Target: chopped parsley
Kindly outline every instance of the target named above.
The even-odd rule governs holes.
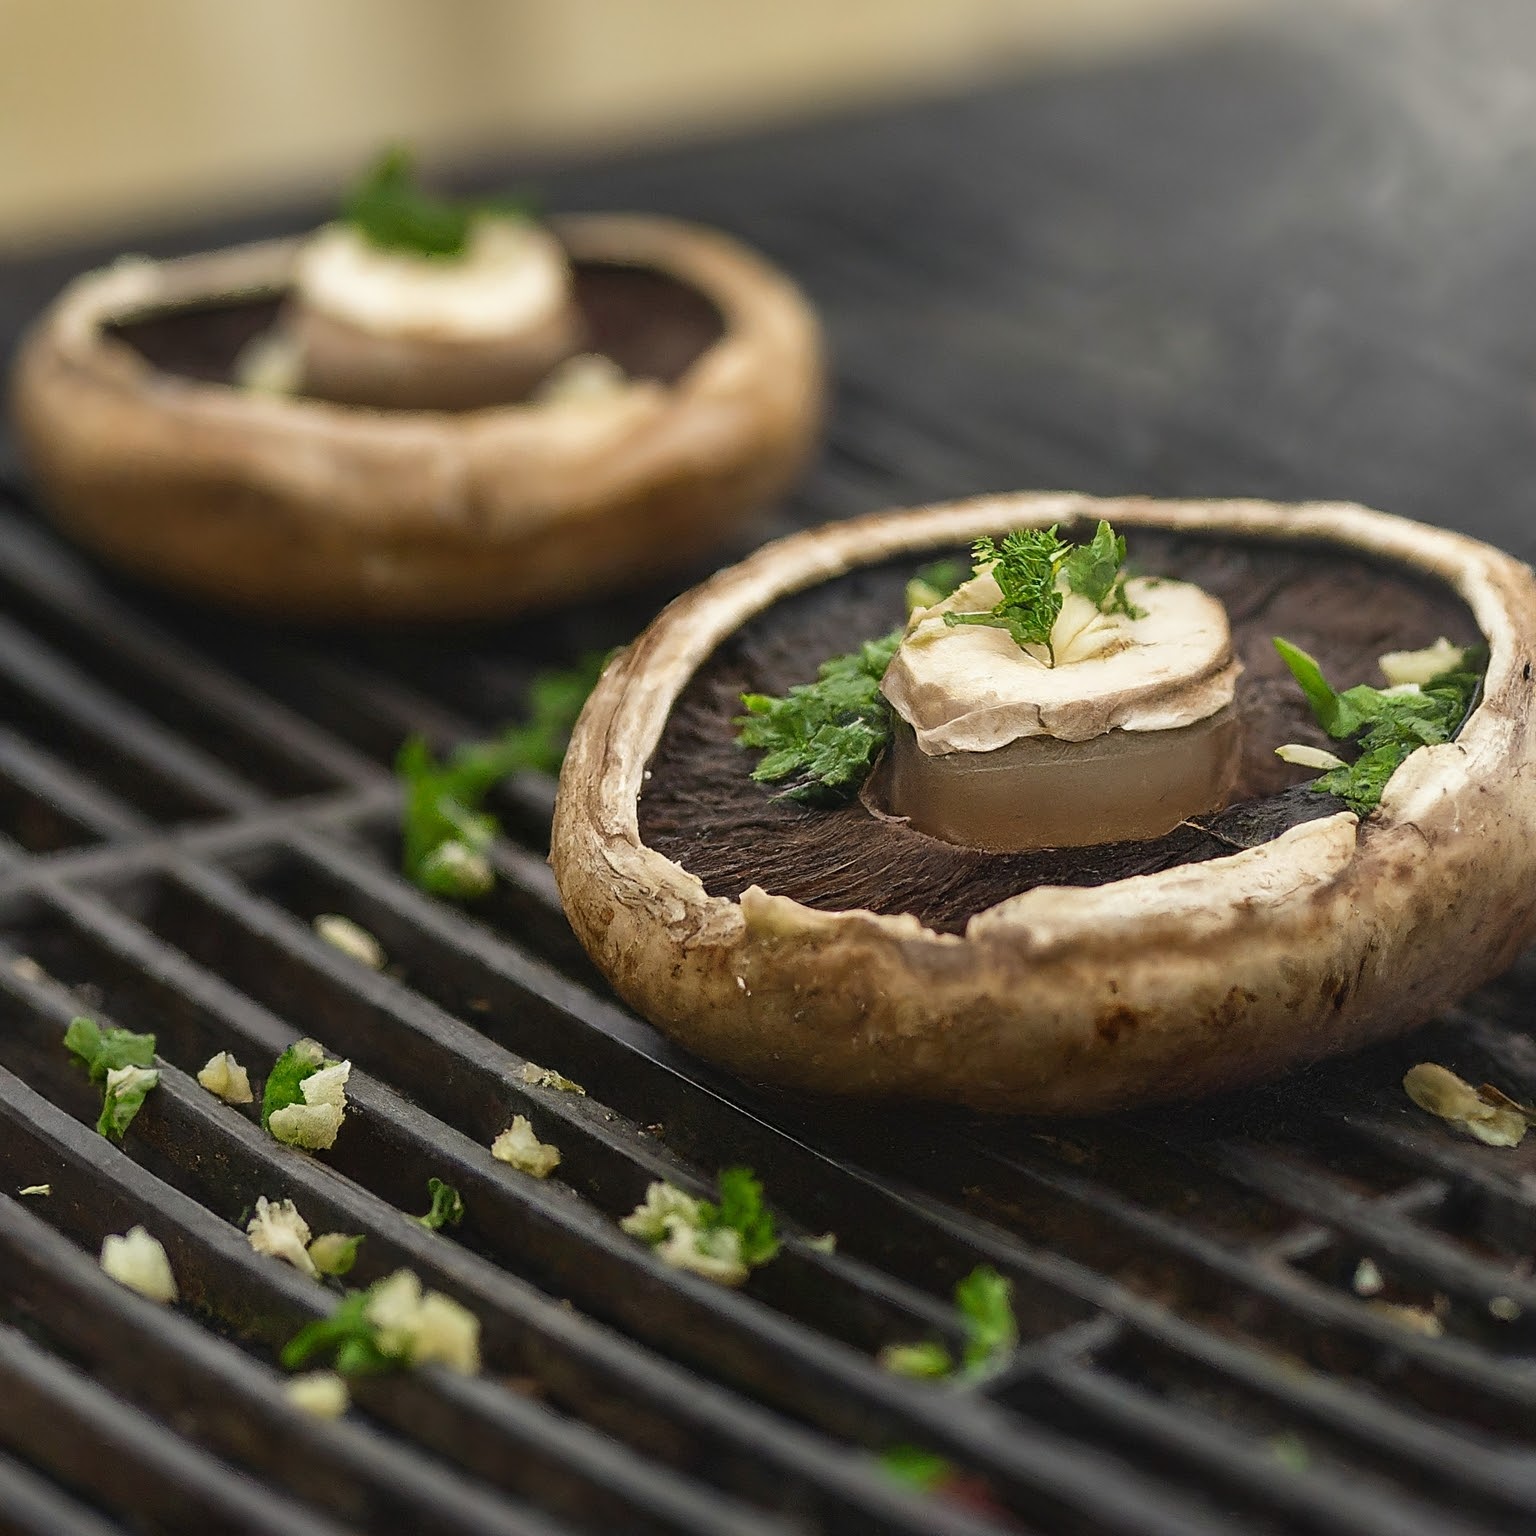
[[[1142,613],[1129,602],[1124,585],[1125,538],[1115,534],[1109,522],[1101,520],[1090,543],[1076,547],[1060,538],[1057,527],[1016,530],[1005,535],[1000,542],[984,535],[974,543],[972,553],[976,575],[990,574],[1000,588],[1001,600],[987,613],[945,613],[944,620],[948,626],[979,625],[1006,629],[1019,646],[1043,645],[1054,665],[1052,633],[1068,591],[1084,597],[1103,613],[1120,613],[1135,619]]]
[[[767,753],[752,771],[753,780],[763,783],[791,782],[775,797],[813,805],[835,804],[856,794],[890,735],[890,709],[878,685],[901,643],[902,631],[897,629],[850,654],[833,658],[820,665],[817,682],[793,686],[783,698],[751,693],[741,696],[746,713],[735,720],[740,745]]]
[[[540,674],[530,687],[528,720],[490,741],[460,745],[440,763],[421,736],[413,736],[400,748],[395,767],[404,788],[402,859],[405,874],[426,891],[464,900],[484,895],[491,889],[495,877],[486,854],[500,829],[495,817],[481,810],[482,801],[495,785],[516,772],[528,770],[550,774],[559,771],[574,724],[611,653],[594,653],[569,669]]]
[[[418,1223],[430,1230],[439,1230],[446,1226],[457,1226],[462,1222],[465,1212],[464,1203],[457,1189],[436,1177],[429,1177],[428,1184],[431,1204],[427,1214],[415,1218]]]
[[[954,1465],[939,1454],[908,1445],[897,1445],[882,1453],[879,1459],[880,1466],[889,1476],[921,1493],[930,1493],[938,1489],[954,1476]]]
[[[529,218],[528,204],[511,199],[454,200],[433,196],[416,183],[412,152],[400,145],[386,150],[347,193],[341,209],[342,219],[354,227],[374,248],[430,259],[451,260],[464,254],[474,222],[481,217]]]
[[[91,1081],[103,1085],[103,1103],[96,1127],[99,1134],[120,1141],[144,1103],[146,1095],[159,1083],[159,1072],[153,1068],[156,1041],[154,1034],[139,1034],[119,1027],[102,1031],[95,1021],[79,1016],[70,1023],[63,1038],[66,1047],[85,1067]]]
[[[1012,1306],[1012,1282],[990,1266],[982,1265],[971,1271],[955,1286],[954,1297],[959,1323],[965,1337],[959,1373],[973,1378],[994,1369],[1018,1342],[1017,1324]],[[878,1357],[883,1367],[894,1373],[921,1379],[940,1379],[954,1376],[958,1369],[948,1349],[936,1340],[887,1346]]]
[[[1333,740],[1353,740],[1358,752],[1354,760],[1326,772],[1312,782],[1315,789],[1341,798],[1358,816],[1367,814],[1378,805],[1390,775],[1419,747],[1449,742],[1466,716],[1481,684],[1481,664],[1477,658],[1463,656],[1454,670],[1444,672],[1422,684],[1404,684],[1384,691],[1364,684],[1336,693],[1313,656],[1277,636],[1273,644],[1307,699],[1320,726]]]

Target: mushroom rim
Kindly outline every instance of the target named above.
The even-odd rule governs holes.
[[[471,436],[496,419],[534,419],[549,406],[530,399],[460,411],[376,408],[308,397],[251,394],[232,384],[187,377],[158,368],[129,343],[109,334],[109,327],[218,300],[274,298],[290,286],[293,264],[306,236],[290,236],[165,258],[128,255],[72,278],[45,313],[31,342],[52,344],[66,365],[99,371],[133,387],[154,380],[173,386],[186,406],[226,409],[232,396],[259,414],[277,418],[296,413],[362,439],[422,423],[451,436]],[[806,303],[791,280],[765,257],[720,231],[681,220],[638,213],[565,214],[546,221],[574,262],[649,269],[693,289],[718,312],[722,330],[673,381],[640,380],[663,408],[694,394],[701,374],[719,370],[719,357],[756,351],[760,338],[770,338],[789,309],[801,310]]]
[[[847,925],[896,946],[951,947],[1000,943],[1036,958],[1082,944],[1135,916],[1144,942],[1231,928],[1241,913],[1305,900],[1338,879],[1361,851],[1419,837],[1418,824],[1476,782],[1476,765],[1507,755],[1535,637],[1516,615],[1536,599],[1530,569],[1501,551],[1463,535],[1344,502],[1279,504],[1255,500],[1157,500],[1145,497],[1101,498],[1066,492],[1024,492],[874,514],[789,536],[765,547],[674,601],[606,671],[577,726],[561,777],[551,853],[568,905],[595,898],[591,878],[578,867],[596,858],[622,893],[638,892],[673,931],[728,944],[752,932],[761,937],[822,934]],[[1100,519],[1117,524],[1346,547],[1443,581],[1466,603],[1490,650],[1481,698],[1452,743],[1417,749],[1390,779],[1379,807],[1362,822],[1349,811],[1310,821],[1243,852],[1091,887],[1039,886],[972,915],[963,934],[939,933],[910,914],[879,914],[857,907],[829,913],[751,886],[737,899],[709,896],[697,877],[640,840],[637,812],[645,774],[679,695],[719,643],[777,601],[860,567],[1022,527]]]

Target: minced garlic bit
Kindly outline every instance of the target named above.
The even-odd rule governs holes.
[[[657,1256],[669,1266],[689,1271],[727,1286],[740,1285],[748,1278],[749,1268],[743,1260],[740,1233],[728,1227],[705,1228],[674,1221],[663,1241],[654,1247]]]
[[[537,1178],[546,1178],[561,1161],[561,1154],[555,1146],[539,1141],[527,1117],[518,1114],[507,1129],[500,1133],[490,1148],[495,1158]]]
[[[1305,744],[1291,743],[1275,748],[1275,755],[1288,764],[1325,771],[1347,766],[1344,760],[1328,750]]]
[[[350,1235],[337,1232],[323,1233],[308,1244],[308,1258],[320,1275],[340,1277],[349,1273],[354,1266],[358,1248],[363,1240],[362,1235]]]
[[[309,1150],[324,1150],[332,1147],[345,1117],[346,1101],[345,1087],[350,1073],[351,1061],[343,1061],[334,1066],[322,1068],[302,1080],[299,1087],[305,1102],[291,1104],[273,1111],[267,1122],[274,1138],[288,1145]]]
[[[293,396],[299,393],[303,383],[304,367],[303,346],[298,338],[281,329],[274,329],[257,335],[240,350],[234,361],[231,372],[235,386],[250,393],[279,397]]]
[[[300,1410],[317,1418],[334,1419],[341,1417],[351,1404],[346,1382],[335,1372],[322,1370],[294,1376],[285,1383],[283,1389],[290,1402]]]
[[[585,1096],[587,1092],[583,1086],[571,1079],[551,1069],[547,1069],[530,1062],[522,1067],[519,1075],[522,1082],[531,1086],[544,1087]]]
[[[198,1083],[226,1103],[243,1104],[254,1102],[248,1072],[229,1051],[221,1051],[210,1058],[197,1075]]]
[[[533,403],[541,405],[587,405],[608,401],[623,393],[631,382],[622,367],[606,355],[598,353],[579,353],[560,364],[540,383],[533,396]]]
[[[1352,1279],[1352,1288],[1357,1295],[1367,1297],[1378,1295],[1385,1288],[1385,1282],[1379,1268],[1371,1258],[1365,1257],[1359,1261]]]
[[[1418,650],[1388,653],[1378,657],[1378,664],[1389,685],[1395,688],[1407,685],[1423,685],[1446,673],[1460,669],[1465,662],[1466,649],[1453,644],[1442,636],[1430,646]]]
[[[133,1226],[126,1235],[109,1235],[103,1241],[99,1266],[113,1279],[151,1300],[168,1304],[177,1301],[179,1293],[164,1246],[141,1226]]]
[[[347,917],[332,913],[324,913],[315,917],[313,924],[314,931],[322,940],[364,966],[374,970],[382,970],[388,961],[377,939],[368,931]]]
[[[804,1245],[812,1250],[825,1254],[835,1254],[837,1247],[837,1237],[835,1232],[828,1232],[818,1236],[809,1236],[804,1239]]]
[[[20,1197],[43,1197],[52,1196],[51,1183],[42,1183],[21,1187],[17,1192]]]
[[[253,1250],[284,1260],[312,1279],[318,1276],[317,1268],[308,1251],[312,1231],[291,1200],[269,1201],[264,1195],[256,1200],[255,1213],[247,1225],[248,1239]]]
[[[1522,1316],[1522,1307],[1509,1296],[1498,1295],[1491,1298],[1487,1304],[1488,1312],[1499,1321],[1514,1322]]]
[[[16,957],[11,961],[10,968],[13,974],[25,981],[36,984],[46,980],[46,974],[38,963],[29,956],[22,955]]]
[[[1458,1127],[1485,1144],[1500,1147],[1518,1146],[1536,1113],[1487,1085],[1477,1089],[1443,1066],[1422,1062],[1410,1069],[1403,1079],[1403,1088],[1418,1107]]]
[[[1443,1321],[1434,1310],[1371,1299],[1368,1304],[1372,1310],[1406,1330],[1430,1338],[1441,1338],[1445,1331]]]
[[[406,1358],[413,1366],[437,1361],[462,1374],[473,1374],[479,1370],[479,1320],[466,1308],[441,1293],[424,1291],[416,1273],[403,1269],[372,1287],[364,1315],[376,1330],[378,1347],[387,1355]]]

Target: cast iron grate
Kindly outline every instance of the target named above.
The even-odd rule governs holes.
[[[944,1113],[831,1109],[748,1090],[675,1053],[607,995],[566,930],[542,854],[553,785],[533,778],[505,788],[497,894],[470,911],[431,900],[396,877],[390,757],[407,730],[463,739],[512,714],[537,667],[632,634],[665,593],[487,633],[326,637],[228,624],[122,587],[47,534],[15,476],[0,509],[0,1525],[26,1532],[173,1531],[1154,1532],[1489,1533],[1536,1526],[1536,1162],[1459,1139],[1406,1106],[1397,1082],[1421,1058],[1536,1096],[1529,961],[1425,1036],[1210,1105],[1091,1124],[992,1123]],[[1258,374],[1178,373],[1193,316],[1242,328],[1241,248],[1137,201],[1139,117],[1178,97],[1190,159],[1231,125],[1230,78],[1247,79],[1255,166],[1317,106],[1286,53],[1214,55],[549,179],[553,202],[661,205],[738,228],[796,269],[824,306],[839,353],[838,411],[824,463],[775,527],[992,484],[1369,493],[1374,414],[1328,440],[1288,438],[1282,401],[1266,438],[1243,413]],[[475,1381],[429,1372],[364,1384],[357,1413],[335,1425],[300,1418],[282,1396],[274,1351],[322,1302],[313,1284],[250,1251],[235,1221],[258,1194],[292,1196],[316,1226],[366,1233],[362,1279],[407,1264],[482,1317],[488,1367]],[[614,1225],[656,1176],[698,1189],[731,1161],[759,1171],[790,1235],[784,1255],[736,1294],[666,1269]],[[218,1048],[260,1065],[301,1033],[353,1058],[355,1112],[332,1155],[290,1154],[189,1077]],[[929,1388],[883,1375],[870,1358],[884,1342],[951,1333],[949,1288],[980,1261],[1013,1278],[1022,1340],[1007,1368],[975,1388]],[[92,1098],[58,1044],[74,1012],[158,1033],[165,1075],[121,1150],[94,1135]],[[167,1244],[186,1299],[166,1312],[108,1282],[94,1261],[102,1235],[142,1221]],[[1378,287],[1339,346],[1398,368],[1404,409],[1439,376]],[[1141,227],[1149,303],[1082,282],[1088,215]],[[875,1458],[897,1443],[942,1452],[988,1491],[983,1501],[921,1500],[887,1478]],[[1522,545],[1505,503],[1425,508],[1422,466],[1403,448],[1395,505]],[[491,1161],[486,1144],[519,1111],[566,1154],[556,1178],[537,1184]],[[378,936],[392,964],[376,975],[319,941],[310,925],[318,912],[343,912]],[[469,1219],[449,1236],[410,1223],[434,1172],[463,1190]],[[1442,1334],[1415,1333],[1354,1292],[1366,1257],[1394,1302],[1433,1310]],[[588,1098],[525,1087],[516,1074],[529,1059],[576,1076]],[[1248,192],[1215,167],[1184,190],[1227,199],[1236,231]],[[43,292],[67,267],[18,268],[5,293]],[[1030,215],[981,194],[1001,185],[1032,198]],[[933,220],[904,225],[897,204],[921,196]],[[1073,348],[1075,307],[1103,349]],[[1345,305],[1361,280],[1341,269],[1331,296]],[[1105,181],[1096,197],[1079,190],[1085,162]],[[1301,226],[1290,244],[1326,267]],[[832,1229],[835,1255],[804,1241]]]

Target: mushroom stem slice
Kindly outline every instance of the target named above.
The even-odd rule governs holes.
[[[914,829],[959,845],[1000,852],[1046,847],[1080,846],[1161,837],[1190,816],[1221,808],[1231,791],[1239,765],[1240,735],[1236,713],[1230,706],[1190,726],[1162,731],[1111,731],[1080,743],[1043,736],[1022,738],[989,752],[922,753],[912,728],[898,718],[889,752],[870,794],[890,814],[907,820]]]

